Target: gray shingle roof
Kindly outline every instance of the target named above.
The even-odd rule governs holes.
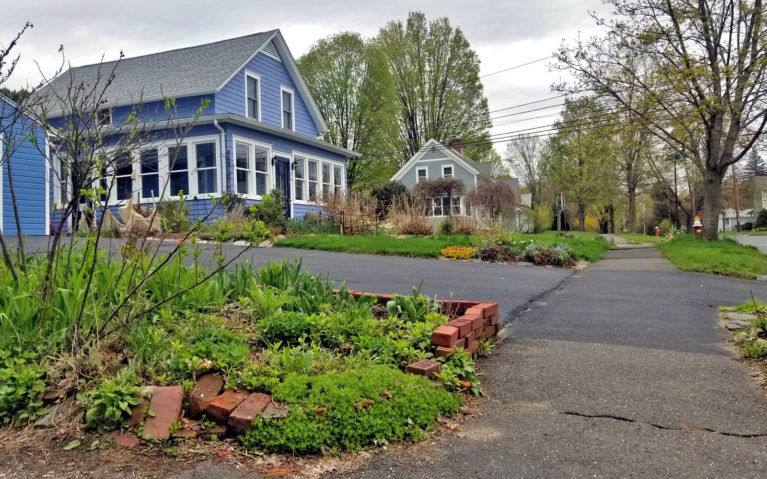
[[[227,80],[258,50],[278,31],[273,30],[231,39],[119,60],[114,81],[109,87],[107,103],[111,105],[134,104],[140,97],[145,101],[159,100],[164,96],[181,97],[199,94],[213,93]],[[77,83],[84,82],[91,85],[98,81],[104,81],[115,67],[116,61],[71,68],[54,79],[48,87],[60,94],[66,92],[72,76]],[[51,110],[58,110],[52,103]]]

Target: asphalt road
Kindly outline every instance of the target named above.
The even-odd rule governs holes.
[[[604,259],[582,272],[543,268],[339,254],[274,248],[248,251],[245,256],[259,264],[299,256],[310,270],[346,280],[350,288],[378,292],[406,292],[423,280],[423,292],[439,296],[498,301],[506,318],[505,339],[490,358],[480,361],[485,396],[480,402],[481,414],[464,422],[458,431],[441,432],[414,446],[381,451],[356,471],[334,476],[346,478],[561,477],[767,477],[767,396],[750,378],[750,367],[733,359],[717,321],[716,305],[743,303],[753,294],[767,299],[767,284],[677,271],[652,248],[628,248],[609,251]],[[178,477],[260,477],[220,465],[201,464],[193,470],[180,471]],[[226,253],[237,253],[239,247],[231,247]]]

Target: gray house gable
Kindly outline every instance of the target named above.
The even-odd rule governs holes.
[[[444,167],[452,167],[452,177],[462,180],[466,191],[471,190],[480,180],[492,177],[491,172],[483,163],[478,163],[453,149],[431,138],[390,180],[399,181],[408,188],[412,188],[417,183],[419,171],[425,171],[428,179],[443,178]]]

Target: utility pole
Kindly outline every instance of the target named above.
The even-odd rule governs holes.
[[[674,166],[674,203],[675,217],[676,227],[679,228],[678,202],[678,191],[677,168],[677,164],[682,158],[681,154],[677,153],[673,153],[668,156],[668,159],[673,162]]]
[[[733,187],[734,193],[734,200],[736,220],[736,228],[737,232],[741,232],[741,228],[739,212],[738,184],[737,177],[736,165],[732,164]]]

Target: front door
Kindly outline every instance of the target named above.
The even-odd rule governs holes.
[[[290,218],[290,202],[291,198],[290,187],[290,179],[289,175],[290,169],[290,164],[288,159],[278,158],[275,165],[275,174],[276,188],[281,191],[285,199],[285,216]]]

